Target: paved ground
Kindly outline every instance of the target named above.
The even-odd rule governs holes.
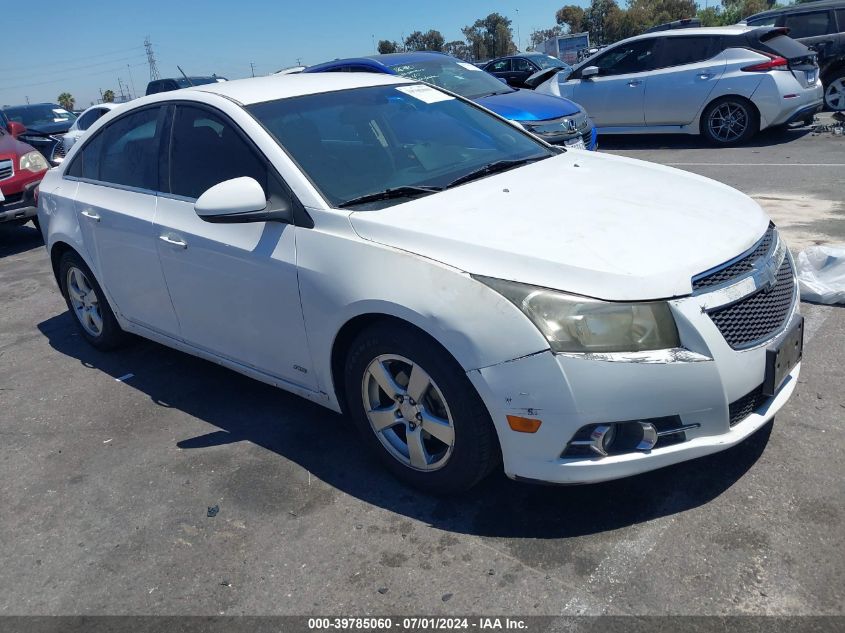
[[[624,481],[577,488],[534,487],[495,476],[466,496],[444,500],[422,495],[391,480],[361,449],[346,421],[307,402],[192,357],[144,341],[116,354],[100,354],[81,342],[54,287],[45,253],[32,229],[0,230],[0,529],[0,614],[187,614],[514,613],[843,614],[845,601],[845,450],[845,309],[807,305],[806,361],[797,393],[774,423],[729,452]],[[691,139],[606,139],[604,149],[704,173],[759,196],[845,201],[845,167],[780,165],[845,162],[845,140],[792,131],[765,135],[754,147],[725,151],[702,149]],[[796,232],[843,242],[843,208],[833,203],[825,220],[805,222],[800,207],[785,205]],[[220,507],[214,518],[206,516],[209,505]]]

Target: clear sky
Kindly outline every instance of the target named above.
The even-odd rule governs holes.
[[[438,29],[448,41],[463,39],[459,29],[494,11],[512,18],[515,38],[518,30],[524,47],[533,28],[553,27],[556,10],[573,0],[420,0],[319,0],[303,1],[209,0],[198,2],[192,0],[64,1],[42,0],[36,3],[14,1],[5,3],[0,20],[0,105],[24,103],[27,96],[31,102],[53,101],[64,90],[75,96],[77,108],[86,107],[99,96],[99,90],[111,89],[119,93],[118,76],[133,94],[143,94],[150,76],[142,41],[149,35],[162,77],[178,76],[177,63],[190,75],[220,74],[229,78],[248,77],[252,61],[258,76],[301,62],[307,65],[342,57],[373,53],[373,38],[397,40],[415,30]],[[586,5],[588,0],[575,0],[575,4]]]

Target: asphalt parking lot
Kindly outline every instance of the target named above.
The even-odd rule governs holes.
[[[184,354],[141,340],[119,353],[97,353],[77,335],[54,282],[45,250],[33,228],[0,228],[0,443],[2,584],[0,614],[579,614],[845,614],[845,309],[806,304],[806,356],[797,392],[775,421],[741,445],[721,454],[618,482],[570,488],[531,486],[494,476],[466,495],[443,499],[423,495],[396,482],[364,452],[347,421],[311,403]],[[845,137],[798,128],[764,133],[750,146],[727,150],[707,149],[695,137],[602,138],[602,150],[676,166],[720,180],[756,197],[775,216],[792,248],[823,241],[845,242]]]

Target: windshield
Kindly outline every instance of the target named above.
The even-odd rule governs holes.
[[[537,56],[531,56],[529,59],[539,66],[542,69],[553,68],[551,67],[569,68],[569,65],[557,58],[546,55],[539,55]]]
[[[396,65],[391,68],[401,76],[418,81],[430,83],[451,91],[469,99],[474,99],[495,94],[514,92],[511,88],[490,74],[469,63],[456,61],[444,55],[441,60],[437,58],[428,61]]]
[[[57,123],[71,123],[76,120],[76,116],[58,105],[50,104],[40,104],[38,105],[33,105],[9,107],[4,109],[5,113],[9,120],[21,123],[27,127],[37,127],[40,125],[45,125]]]
[[[549,157],[556,153],[524,132],[468,103],[421,84],[408,84],[362,88],[310,95],[257,104],[247,108],[297,163],[331,205],[336,207],[370,194],[405,187],[441,188],[485,166],[502,161],[518,161]],[[369,208],[379,208],[400,202],[399,198],[370,203]]]

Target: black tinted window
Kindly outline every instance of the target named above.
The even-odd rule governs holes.
[[[511,65],[511,60],[507,59],[503,59],[505,60],[500,60],[489,65],[485,68],[486,71],[491,72],[505,72],[510,71]]]
[[[836,9],[836,13],[838,25],[838,29],[837,27],[838,32],[845,32],[845,8],[840,9]]]
[[[704,61],[714,56],[717,47],[715,38],[700,36],[677,36],[675,37],[667,37],[662,40],[659,62],[659,67],[679,66]]]
[[[592,65],[598,66],[601,76],[635,73],[647,71],[654,67],[654,39],[640,40],[620,45],[596,59]]]
[[[87,112],[78,119],[77,126],[79,130],[86,130],[109,110],[101,108],[97,108]]]
[[[267,191],[267,166],[265,160],[257,155],[229,122],[207,110],[188,106],[177,107],[170,151],[170,193],[195,199],[211,187],[223,181],[244,176],[253,177]]]
[[[512,66],[514,71],[519,72],[534,72],[534,68],[527,59],[521,58],[514,58],[512,61]]]
[[[123,117],[108,125],[98,136],[102,138],[103,146],[99,168],[99,181],[151,190],[158,190],[158,178],[159,123],[161,108],[148,108]]]
[[[100,168],[103,134],[99,134],[94,138],[85,146],[78,162],[82,163],[81,177],[92,180],[99,180],[100,176],[99,172]]]
[[[824,35],[834,31],[830,22],[830,11],[819,11],[817,12],[812,12],[789,15],[785,16],[784,26],[790,29],[789,36],[793,38],[800,38]]]

